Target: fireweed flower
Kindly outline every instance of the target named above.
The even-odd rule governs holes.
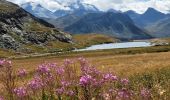
[[[81,66],[81,71],[83,75],[88,75],[86,74],[96,76],[102,73],[94,67],[89,65],[84,65],[86,66]]]
[[[47,65],[51,68],[54,68],[58,65],[55,63],[48,63]]]
[[[142,88],[144,89],[141,89],[140,93],[142,97],[146,100],[148,100],[150,98],[151,94],[149,90],[146,88]]]
[[[6,100],[1,96],[0,96],[0,100]]]
[[[4,66],[3,65],[5,62],[5,60],[0,60],[0,66]]]
[[[126,89],[120,89],[122,90],[118,90],[116,98],[118,100],[130,100],[130,99],[132,95],[132,93]]]
[[[56,68],[56,74],[58,75],[62,75],[64,72],[64,68],[63,67],[60,67]]]
[[[78,57],[79,63],[80,61],[81,66],[86,66],[84,65],[88,64],[88,62],[85,58],[81,57],[79,59]]]
[[[123,79],[121,79],[121,83],[124,85],[128,85],[129,84],[129,80],[125,78]]]
[[[25,69],[22,69],[18,71],[18,75],[19,77],[23,77],[26,76],[27,73]]]
[[[27,94],[26,88],[24,87],[19,87],[14,89],[14,93],[15,93],[17,97],[21,98],[26,96]]]
[[[70,90],[71,91],[67,91],[66,94],[69,96],[74,96],[75,95],[74,91]]]
[[[34,91],[34,90],[38,90],[39,89],[43,86],[43,84],[40,78],[39,77],[35,77],[34,79],[29,82],[28,83],[28,87]]]
[[[2,66],[6,65],[11,66],[12,62],[8,60],[2,59],[4,60],[0,60],[0,66]]]
[[[102,81],[104,80],[99,80],[93,79],[93,83],[92,81],[93,84],[91,84],[95,87],[99,87],[102,86],[104,82]]]
[[[91,83],[93,79],[92,76],[88,75],[85,75],[81,77],[80,80],[80,85],[85,86]]]
[[[48,66],[44,64],[43,64],[39,66],[37,70],[37,72],[41,73],[42,75],[42,73],[46,74],[50,72],[50,70],[49,66]]]
[[[90,74],[94,75],[98,75],[102,73],[94,67],[90,67],[89,70]]]
[[[67,66],[74,63],[73,62],[73,61],[69,59],[65,59],[64,61],[64,65]]]
[[[53,82],[54,81],[54,77],[52,73],[48,73],[47,72],[46,77],[44,81],[48,84],[48,82]]]
[[[63,87],[56,89],[56,94],[58,95],[62,95],[63,94],[65,90],[64,87]]]
[[[117,93],[117,89],[109,89],[108,92],[114,94],[112,93],[116,94]]]
[[[118,77],[114,75],[110,74],[105,74],[104,76],[103,74],[103,79],[106,81],[114,81],[118,80]]]

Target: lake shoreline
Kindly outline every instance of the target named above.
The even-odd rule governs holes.
[[[99,44],[90,46],[83,49],[76,49],[72,51],[91,51],[98,50],[113,49],[119,49],[128,48],[143,47],[149,47],[154,46],[156,45],[152,43],[148,40],[137,40],[139,41],[135,40],[131,42],[124,42],[110,43]]]

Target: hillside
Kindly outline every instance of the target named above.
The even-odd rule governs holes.
[[[66,27],[70,26],[71,25],[77,21],[82,17],[80,16],[78,16],[74,14],[68,14],[70,15],[66,15],[62,17],[56,19],[48,18],[43,18],[44,20],[50,23],[56,27],[62,30]]]
[[[70,25],[69,26],[69,22],[67,27],[64,27],[64,31],[69,32],[73,34],[79,34],[94,33],[98,33],[105,34],[120,38],[129,39],[142,39],[151,38],[151,36],[147,34],[144,30],[142,30],[136,26],[135,25],[131,19],[130,17],[125,14],[121,13],[108,12],[104,13],[90,13],[83,16],[77,21],[77,20],[73,23]]]
[[[48,23],[43,20],[39,19],[35,17],[18,6],[12,3],[8,2],[4,0],[1,0],[0,3],[0,48],[12,49],[16,50],[20,50],[23,45],[31,44],[35,44],[42,45],[47,42],[52,41],[70,42],[71,40],[71,36],[68,34],[61,32],[54,28],[54,26]],[[27,49],[29,48],[24,48]]]
[[[166,18],[164,19],[154,23],[151,25],[145,28],[149,31],[150,31],[151,35],[155,37],[170,37],[170,18]]]

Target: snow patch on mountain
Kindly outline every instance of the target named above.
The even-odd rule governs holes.
[[[97,8],[93,5],[85,3],[84,4],[82,0],[74,0],[70,1],[66,0],[55,0],[54,2],[56,3],[53,3],[57,6],[55,10],[51,11],[47,8],[39,3],[35,2],[29,2],[22,4],[21,5],[22,9],[23,8],[34,15],[38,17],[52,18],[56,17],[55,18],[64,16],[68,14],[75,13],[75,12],[79,14],[83,14],[87,12],[95,12],[99,11],[98,8]]]

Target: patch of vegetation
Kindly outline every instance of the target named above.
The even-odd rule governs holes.
[[[68,51],[73,49],[74,47],[74,45],[70,43],[68,43],[57,41],[52,41],[46,44],[46,48],[48,48],[48,52],[52,52],[50,53],[57,52]]]
[[[2,2],[4,1],[0,2],[0,12],[3,12],[1,13],[6,12],[4,13],[8,12],[12,12],[19,8],[20,7],[17,7],[11,4],[4,3]]]
[[[98,69],[98,67],[90,66],[91,64],[86,59],[82,58],[77,58],[79,59],[71,60],[67,59],[59,65],[53,62],[49,63],[42,63],[30,73],[28,70],[21,68],[15,70],[14,66],[11,65],[11,61],[5,60],[0,60],[0,82],[5,88],[1,88],[0,97],[4,99],[12,99],[16,100],[21,99],[25,100],[26,98],[38,100],[37,99],[47,100],[45,99],[56,100],[65,100],[69,99],[74,100],[93,100],[91,99],[104,100],[108,99],[111,100],[165,100],[169,100],[170,98],[170,67],[162,68],[155,70],[142,73],[134,74],[131,76],[120,76],[116,74],[109,70],[109,71],[102,69]],[[15,92],[9,92],[13,90]]]
[[[167,68],[158,69],[154,71],[149,72],[151,71],[149,71],[142,74],[137,74],[132,76],[130,79],[132,82],[131,86],[132,88],[136,89],[140,89],[139,88],[133,88],[135,87],[145,87],[151,90],[152,92],[152,98],[158,99],[161,100],[168,100],[169,97],[170,99],[170,83],[169,85],[170,81],[170,67],[165,67]]]
[[[26,31],[29,32],[43,33],[44,32],[50,32],[53,30],[51,28],[43,26],[43,25],[39,23],[32,20],[33,21],[28,22],[30,23],[25,24]]]
[[[96,34],[77,34],[79,35],[74,35],[73,37],[74,43],[75,41],[75,46],[78,48],[82,48],[87,47],[93,45],[99,44],[108,43],[118,42],[119,40],[113,37],[107,36],[108,35]]]
[[[46,48],[43,47],[43,46],[35,44],[26,44],[28,45],[24,45],[23,48],[27,49],[22,51],[22,52],[30,54],[33,53],[37,53],[35,52],[41,53],[46,52]]]

